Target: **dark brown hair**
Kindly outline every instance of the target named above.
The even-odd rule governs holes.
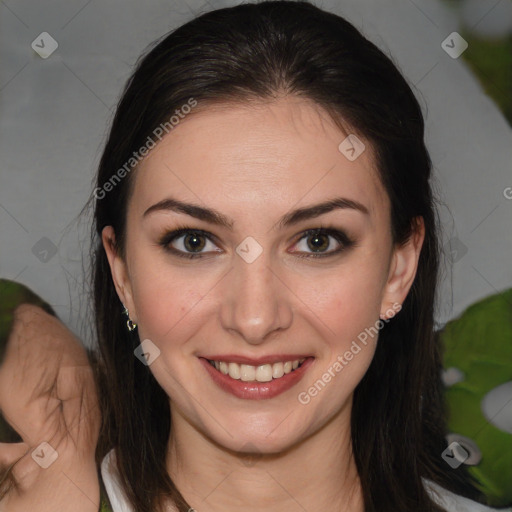
[[[124,257],[126,214],[135,169],[106,191],[105,185],[157,128],[192,97],[198,102],[197,110],[214,104],[271,100],[287,94],[305,98],[324,108],[335,122],[368,140],[375,154],[378,173],[391,202],[392,237],[397,245],[410,238],[418,217],[423,217],[426,233],[415,280],[399,314],[382,328],[375,356],[367,372],[355,391],[352,415],[352,437],[354,454],[362,485],[366,511],[440,511],[425,490],[422,479],[429,479],[457,493],[478,499],[462,468],[453,471],[440,457],[445,447],[445,415],[440,377],[440,352],[434,336],[434,305],[439,263],[438,222],[430,185],[431,163],[424,141],[424,122],[421,109],[409,85],[390,59],[345,19],[302,1],[266,1],[206,12],[170,33],[140,60],[121,97],[99,166],[96,187],[103,193],[95,199],[94,268],[94,298],[99,352],[98,381],[102,397],[103,425],[97,452],[98,464],[109,449],[114,448],[125,493],[137,512],[154,512],[162,495],[171,496],[181,512],[190,509],[166,471],[165,458],[171,423],[168,397],[145,366],[132,353],[141,340],[126,331],[126,321],[113,284],[106,254],[100,242],[103,227],[113,225],[119,254]]]

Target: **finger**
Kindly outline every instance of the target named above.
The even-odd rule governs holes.
[[[16,426],[24,441],[33,444],[43,437],[47,438],[55,434],[58,427],[59,412],[58,411],[59,401],[56,395],[56,387],[59,371],[62,365],[80,365],[86,357],[80,350],[84,351],[79,342],[61,322],[36,306],[24,304],[16,309],[14,322],[9,338],[3,363],[0,367],[0,406],[9,422]]]
[[[22,443],[0,443],[0,501],[4,498],[7,493],[11,490],[13,486],[20,486],[20,481],[19,479],[23,472],[25,464],[19,464],[25,458],[30,449],[26,443],[20,442]]]
[[[59,374],[57,385],[57,392],[62,404],[62,415],[66,430],[73,439],[80,453],[89,454],[94,451],[97,441],[101,420],[101,416],[92,368],[88,366],[62,368]]]
[[[0,471],[11,466],[24,456],[30,449],[27,443],[21,442],[19,443],[0,443]]]

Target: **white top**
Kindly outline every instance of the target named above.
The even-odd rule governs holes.
[[[512,508],[505,508],[499,509],[491,508],[455,494],[445,489],[430,481],[425,481],[425,485],[427,490],[433,499],[448,512],[512,512]],[[115,469],[115,457],[114,450],[111,450],[104,458],[101,465],[101,472],[105,487],[112,506],[113,512],[135,512],[129,504],[121,487]]]

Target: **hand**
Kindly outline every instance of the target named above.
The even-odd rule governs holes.
[[[21,437],[22,442],[12,444],[0,443],[0,512],[68,512],[99,512],[99,485],[95,454],[101,420],[93,373],[85,350],[79,340],[56,318],[34,305],[22,304],[15,310],[13,323],[0,369],[0,408],[5,419]]]

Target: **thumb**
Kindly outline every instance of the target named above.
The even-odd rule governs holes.
[[[30,448],[28,444],[23,442],[17,443],[0,443],[0,471],[10,466],[26,455]]]
[[[29,445],[23,441],[18,443],[0,443],[0,502],[11,490],[13,485],[20,491],[27,487],[31,483],[27,478],[28,475],[33,474],[35,465],[31,457],[27,457],[31,450]],[[3,512],[3,510],[0,506],[0,510]]]

